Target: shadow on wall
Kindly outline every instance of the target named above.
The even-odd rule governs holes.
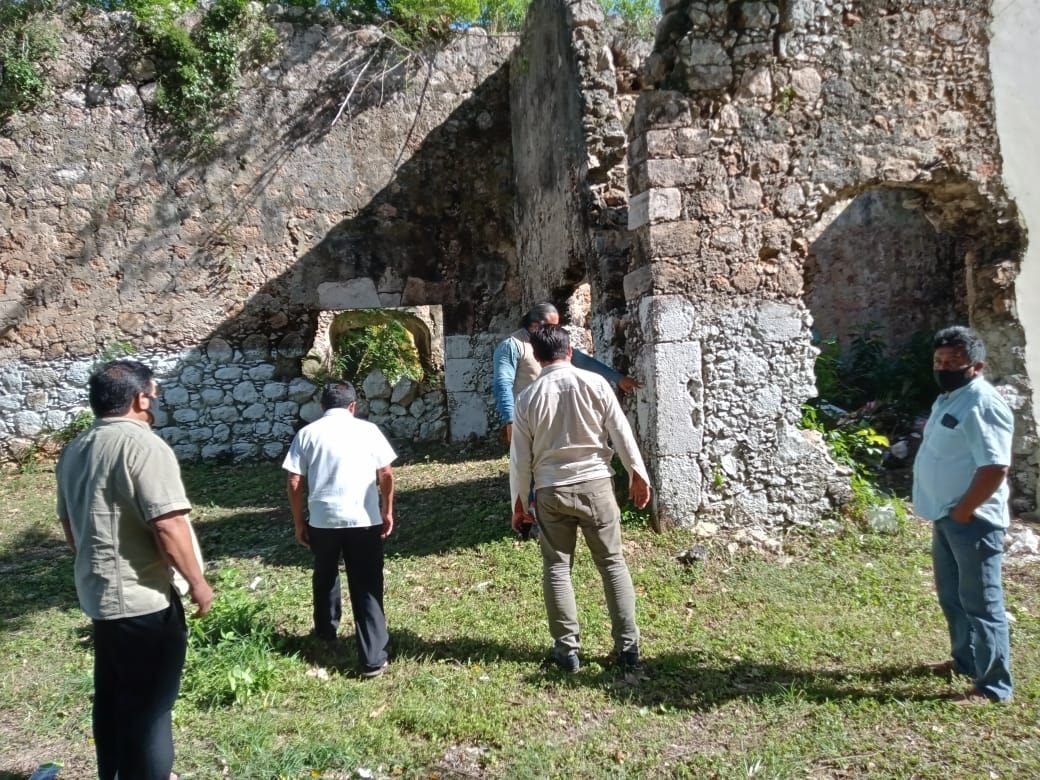
[[[289,270],[263,284],[236,312],[211,333],[237,345],[250,335],[282,333],[299,337],[305,350],[311,345],[320,311],[359,308],[442,305],[446,334],[471,333],[486,327],[509,279],[516,274],[512,229],[512,168],[508,108],[493,110],[507,88],[505,65],[483,83],[443,123],[426,135],[384,188],[351,217],[332,227],[318,242],[298,257]],[[288,149],[301,138],[320,144],[317,127],[327,128],[336,102],[327,100],[300,126],[289,132],[284,140]],[[260,187],[249,196],[259,201]]]
[[[187,360],[161,358],[156,367],[167,412],[163,433],[182,459],[245,459],[257,456],[277,457],[290,440],[298,406],[313,406],[313,388],[291,380],[302,375],[301,361],[313,345],[322,314],[364,308],[439,307],[440,337],[484,332],[517,283],[513,212],[513,176],[507,65],[500,65],[434,128],[418,127],[433,73],[428,72],[414,113],[397,113],[413,126],[391,130],[392,139],[372,139],[372,154],[409,156],[394,169],[391,180],[355,211],[347,207],[358,199],[358,192],[333,192],[337,187],[368,191],[355,172],[340,176],[325,156],[366,148],[356,137],[386,115],[366,116],[367,104],[355,105],[335,129],[338,145],[332,143],[330,128],[352,84],[343,77],[284,115],[300,118],[265,149],[249,147],[251,131],[285,107],[245,107],[232,142],[220,152],[225,159],[248,154],[257,173],[246,180],[217,167],[191,166],[165,175],[177,196],[153,198],[155,230],[120,253],[125,258],[146,258],[119,276],[121,283],[163,290],[168,283],[189,297],[224,303],[225,319],[195,342],[210,346],[204,371]],[[113,232],[127,214],[104,211],[83,241],[83,271],[97,251],[96,234]],[[191,198],[178,188],[204,183],[212,198],[213,182],[207,179],[229,177],[225,199],[216,205]],[[304,250],[275,277],[264,266],[290,241]],[[154,169],[126,186],[154,191],[158,177]],[[158,332],[178,317],[177,309],[154,317]],[[351,214],[328,229],[329,214]],[[294,175],[288,178],[280,168],[292,158]],[[126,332],[135,333],[134,322],[119,322]],[[147,344],[141,357],[150,362]],[[440,357],[431,344],[427,354]]]

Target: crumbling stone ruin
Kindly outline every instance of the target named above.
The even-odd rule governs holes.
[[[159,429],[182,458],[278,458],[301,423],[318,414],[311,366],[328,364],[331,338],[355,310],[400,309],[441,383],[395,388],[371,381],[368,415],[401,439],[461,439],[497,432],[490,392],[490,352],[532,303],[552,299],[600,358],[643,379],[631,411],[655,483],[655,519],[661,527],[706,521],[760,527],[813,523],[845,498],[849,487],[822,447],[798,426],[803,402],[814,396],[812,329],[841,338],[875,321],[890,340],[967,318],[991,349],[987,373],[1006,393],[1018,416],[1012,490],[1019,510],[1035,506],[1037,441],[1015,281],[1027,246],[1022,218],[1004,185],[987,52],[990,15],[969,0],[666,1],[653,45],[608,22],[592,0],[534,0],[521,36],[491,36],[469,29],[442,50],[406,61],[378,90],[365,90],[357,65],[381,33],[340,27],[271,7],[284,54],[243,84],[240,110],[227,125],[211,160],[180,158],[148,118],[155,70],[134,51],[132,22],[126,15],[91,12],[75,23],[62,18],[63,55],[54,74],[56,98],[47,108],[13,118],[0,135],[0,361],[0,451],[15,458],[44,430],[62,428],[85,403],[85,379],[98,357],[132,346],[159,371],[166,415]]]

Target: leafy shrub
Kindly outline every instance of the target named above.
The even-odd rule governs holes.
[[[43,19],[42,14],[51,8],[52,4],[49,0],[7,0],[0,4],[0,122],[16,112],[27,110],[38,104],[46,96],[47,85],[40,68],[58,51],[58,39],[52,27]]]
[[[889,439],[869,425],[864,419],[854,416],[831,418],[821,414],[810,404],[803,405],[802,428],[819,431],[834,461],[851,469],[850,484],[853,499],[842,509],[848,518],[865,525],[873,510],[890,504],[899,527],[904,524],[908,514],[902,501],[888,494],[878,486],[878,474],[884,454],[890,445]]]
[[[879,333],[878,323],[870,323],[854,334],[847,352],[842,354],[836,338],[817,338],[814,345],[820,350],[815,363],[816,380],[819,400],[849,410],[858,410],[870,403],[875,403],[874,417],[911,417],[930,406],[936,391],[931,375],[932,351],[930,332],[916,332],[905,342],[893,348],[886,344]]]
[[[423,370],[419,355],[411,336],[401,322],[395,319],[345,331],[335,346],[334,369],[341,377],[357,384],[376,369],[381,370],[389,383],[394,384],[404,377],[419,381],[423,379]]]
[[[82,433],[91,427],[94,421],[94,413],[89,409],[82,409],[74,416],[72,420],[61,429],[55,432],[53,436],[56,442],[61,446],[66,445]]]
[[[225,706],[243,702],[257,695],[269,692],[278,678],[279,669],[273,653],[274,627],[267,621],[266,605],[246,588],[238,571],[230,568],[219,575],[215,587],[216,595],[210,612],[201,618],[190,622],[187,659],[181,696],[202,708]]]
[[[144,34],[160,64],[156,103],[159,111],[183,137],[203,147],[211,143],[217,122],[238,99],[237,83],[242,67],[267,62],[274,55],[277,39],[273,30],[245,0],[218,0],[204,15],[197,31],[190,33],[176,21],[161,13],[144,18]]]
[[[513,31],[521,29],[529,5],[530,0],[485,0],[481,4],[477,23],[492,33]]]
[[[599,0],[607,15],[616,16],[622,19],[627,29],[633,34],[643,38],[652,38],[655,32],[656,26],[660,18],[660,4],[655,0]]]
[[[89,0],[105,10],[126,10],[132,12],[140,24],[145,46],[158,65],[157,89],[155,98],[157,110],[179,136],[198,150],[203,150],[212,144],[216,126],[238,97],[237,84],[242,69],[269,62],[277,54],[278,36],[263,17],[263,12],[246,0],[218,0],[206,10],[197,28],[192,32],[183,26],[181,19],[185,12],[196,7],[196,0]]]

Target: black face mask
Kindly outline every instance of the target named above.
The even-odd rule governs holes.
[[[966,367],[962,369],[952,370],[934,370],[933,373],[936,382],[939,387],[944,393],[948,393],[958,389],[970,383],[974,377],[967,376],[966,371],[971,367]]]

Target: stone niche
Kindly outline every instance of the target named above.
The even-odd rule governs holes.
[[[904,346],[916,333],[932,333],[938,328],[967,318],[966,278],[963,259],[957,256],[955,235],[935,226],[923,209],[926,199],[921,193],[908,189],[876,188],[831,206],[807,235],[809,248],[805,263],[805,301],[812,314],[814,331],[819,339],[834,338],[846,350],[854,335],[869,329],[894,351]]]
[[[417,381],[405,377],[391,384],[379,369],[357,380],[358,416],[379,425],[395,438],[416,441],[444,441],[449,429],[447,400],[445,392],[444,369],[445,358],[442,309],[438,306],[359,309],[340,311],[324,311],[319,313],[313,347],[303,359],[301,369],[304,376],[317,384],[336,375],[335,348],[343,334],[350,330],[397,321],[403,325],[418,353],[424,374],[423,380]]]

